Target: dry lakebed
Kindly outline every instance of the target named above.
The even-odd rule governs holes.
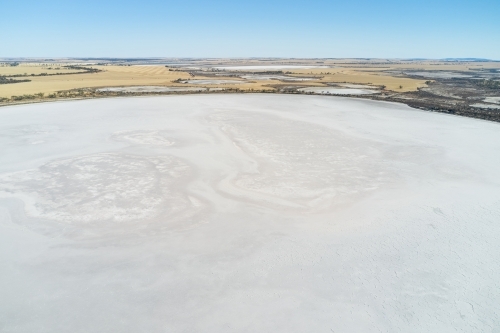
[[[416,110],[402,104],[329,96],[246,94],[216,94],[112,98],[0,107],[0,332],[135,332],[500,332],[500,123]]]

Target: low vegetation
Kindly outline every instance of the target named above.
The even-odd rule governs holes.
[[[32,80],[26,79],[22,80],[18,80],[10,78],[4,76],[0,76],[0,84],[9,84],[25,82],[29,82]]]
[[[70,65],[66,65],[68,66],[63,66],[64,68],[76,70],[83,70],[85,74],[86,73],[95,73],[102,72],[102,70],[91,67],[76,66]],[[78,73],[74,73],[76,74],[80,73],[79,71]]]
[[[477,82],[478,85],[486,88],[491,89],[500,90],[500,81],[492,80],[481,80]]]
[[[72,66],[63,66],[63,68],[74,70],[80,70],[76,72],[65,72],[51,73],[43,72],[38,74],[30,73],[32,74],[24,73],[14,74],[10,75],[6,75],[0,76],[1,77],[9,78],[20,77],[28,77],[45,76],[68,75],[82,74],[95,73],[102,72],[102,70],[90,67]],[[24,81],[16,81],[19,82],[27,82],[30,80]],[[48,70],[53,69],[51,68],[47,68]],[[61,69],[59,68],[54,68],[57,69]]]
[[[11,100],[16,101],[28,100],[41,99],[45,96],[44,95],[43,93],[37,93],[37,94],[30,95],[32,94],[25,94],[21,96],[13,96],[12,95]]]

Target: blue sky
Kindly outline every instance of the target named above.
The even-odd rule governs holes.
[[[248,1],[209,1],[191,0],[168,1],[148,0],[138,1],[124,0],[118,1],[0,0],[0,57],[255,57],[370,57],[415,58],[474,57],[500,59],[500,0],[465,1],[461,0],[379,1],[374,0],[328,1],[313,0],[307,1],[258,0]]]

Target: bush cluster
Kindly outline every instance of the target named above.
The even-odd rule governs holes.
[[[477,82],[479,86],[485,87],[491,89],[500,89],[500,81],[492,80],[485,79]]]
[[[17,96],[13,96],[12,95],[11,100],[16,101],[27,100],[40,99],[44,97],[44,93],[37,93],[35,94],[26,94]]]

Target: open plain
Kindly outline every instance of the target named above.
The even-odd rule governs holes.
[[[500,167],[500,127],[499,123],[413,109],[403,104],[342,97],[263,94],[210,94],[206,95],[127,97],[0,107],[0,318],[1,333],[122,332],[500,332],[500,274]],[[305,72],[326,70],[307,68]]]

